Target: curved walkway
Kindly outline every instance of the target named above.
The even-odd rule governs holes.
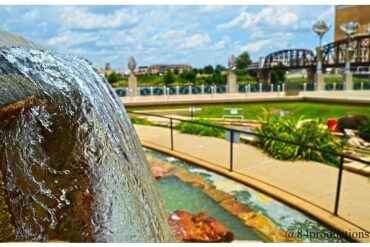
[[[174,151],[170,150],[170,130],[166,128],[136,125],[135,127],[143,145],[169,154],[212,170],[237,180],[297,208],[342,232],[346,231],[364,234],[364,231],[370,232],[370,179],[347,171],[343,171],[342,189],[338,217],[334,216],[331,212],[333,212],[338,172],[337,168],[310,161],[303,161],[289,162],[272,159],[255,147],[244,144],[234,144],[234,171],[229,173],[230,144],[224,140],[212,137],[203,137],[181,133],[174,131]],[[370,237],[365,238],[354,238],[358,241],[370,243]]]

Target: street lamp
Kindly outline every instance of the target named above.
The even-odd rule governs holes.
[[[355,22],[346,22],[348,23],[341,24],[340,27],[341,31],[342,31],[346,34],[348,38],[348,42],[346,55],[345,74],[349,74],[350,72],[350,63],[352,59],[353,55],[353,49],[351,46],[351,39],[357,32],[359,28],[359,23]]]
[[[323,49],[322,48],[322,38],[326,32],[331,28],[330,24],[329,24],[324,21],[317,21],[313,26],[313,30],[319,37],[319,45],[317,49],[317,63],[316,72],[317,74],[321,74],[322,70]]]

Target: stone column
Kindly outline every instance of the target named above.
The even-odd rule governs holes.
[[[271,82],[271,72],[268,70],[262,70],[260,73],[259,82],[263,84],[270,84]]]
[[[317,63],[316,72],[314,76],[314,82],[317,83],[317,89],[318,91],[322,91],[325,90],[325,82],[324,80],[325,76],[322,72],[322,68],[323,52],[323,48],[321,47],[317,47]]]
[[[347,47],[346,57],[346,61],[345,68],[344,72],[343,79],[345,85],[344,86],[344,90],[353,90],[353,75],[350,69],[350,63],[352,59],[354,51],[353,50],[350,46],[348,49]]]
[[[228,93],[237,93],[237,91],[236,76],[233,72],[229,72],[228,75],[227,79],[227,83],[229,91]]]
[[[137,79],[134,73],[132,72],[131,72],[128,79],[128,83],[129,89],[131,93],[130,96],[137,96]]]

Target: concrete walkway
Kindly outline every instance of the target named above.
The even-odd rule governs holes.
[[[269,157],[256,147],[244,144],[234,144],[234,171],[238,173],[284,191],[330,212],[333,212],[336,192],[338,172],[337,168],[310,161],[299,161],[293,162],[276,160]],[[343,171],[342,191],[340,197],[339,216],[370,232],[370,182],[369,178],[346,171]],[[218,167],[229,169],[230,159],[230,144],[223,139],[184,134],[174,131],[174,149],[178,152],[191,156],[199,160],[208,162]],[[166,128],[136,125],[135,127],[142,142],[153,144],[170,149],[170,130]]]

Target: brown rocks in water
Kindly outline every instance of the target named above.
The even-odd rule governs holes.
[[[160,165],[160,163],[153,161],[151,161],[150,164],[151,169],[153,176],[157,179],[171,175],[171,174],[170,170],[166,169]]]
[[[201,212],[195,216],[187,212],[178,210],[168,215],[168,221],[175,236],[178,241],[185,242],[230,242],[233,240],[234,234],[227,228],[204,212]]]

